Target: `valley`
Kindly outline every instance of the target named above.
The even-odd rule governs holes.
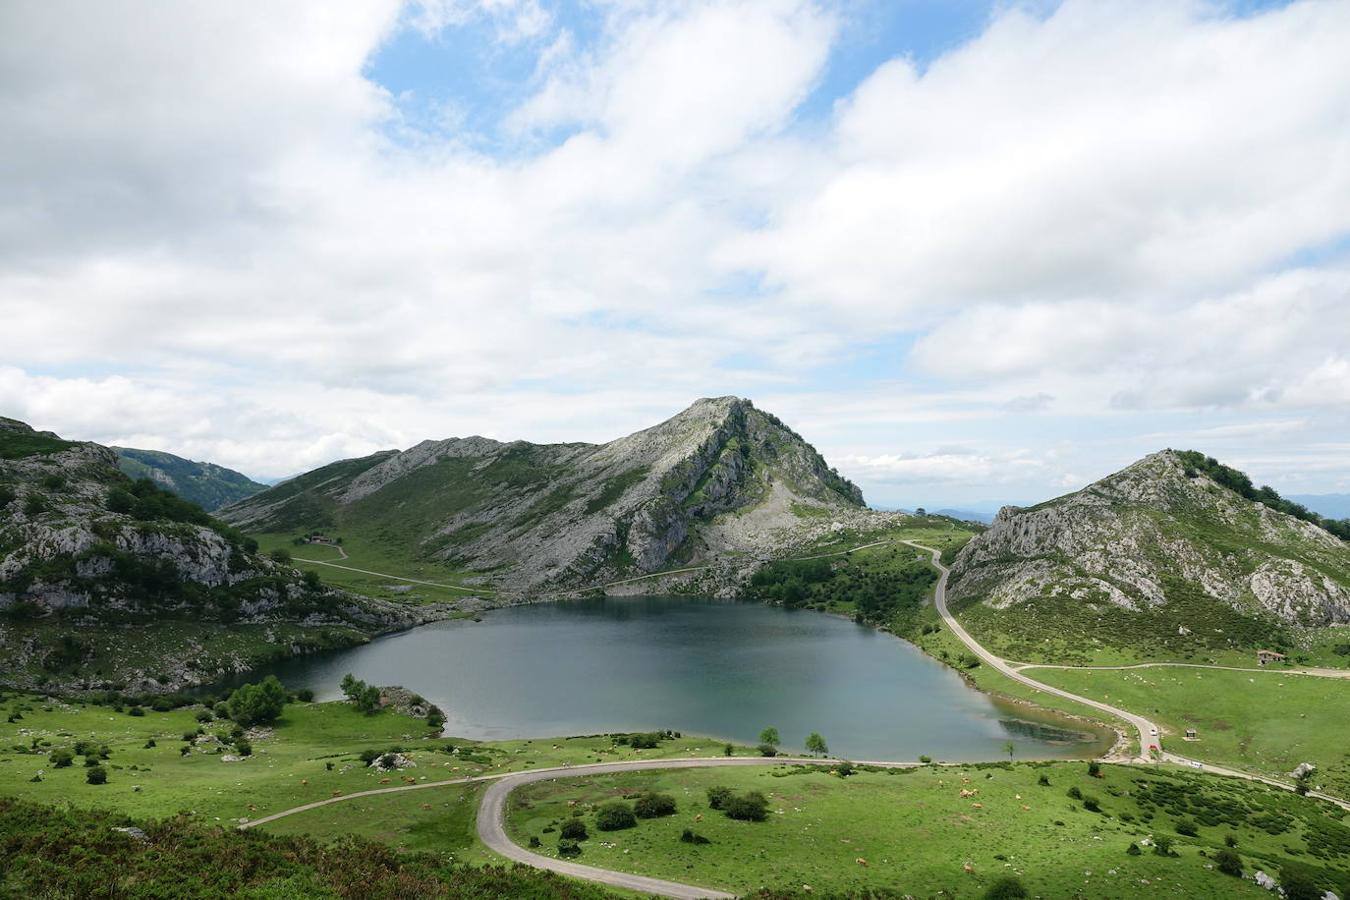
[[[8,490],[2,642],[16,650],[0,712],[0,795],[25,804],[72,798],[143,821],[177,814],[180,827],[246,825],[287,840],[366,838],[463,869],[434,876],[466,879],[507,857],[621,888],[671,882],[674,895],[760,890],[854,892],[910,883],[963,896],[985,892],[1005,873],[1048,896],[1092,886],[1123,898],[1170,890],[1240,896],[1260,889],[1215,872],[1206,860],[1231,839],[1244,863],[1336,885],[1350,859],[1342,797],[1350,796],[1343,723],[1350,679],[1297,674],[1301,667],[1350,674],[1341,628],[1350,618],[1350,554],[1342,540],[1271,492],[1257,502],[1214,460],[1166,450],[1080,491],[1026,510],[1006,507],[988,528],[942,516],[876,512],[785,424],[736,397],[700,401],[667,422],[602,446],[451,439],[332,464],[224,506],[217,520],[148,480],[130,481],[110,451],[9,424],[0,439]],[[566,846],[552,836],[561,823],[651,791],[673,795],[680,813]],[[347,671],[374,684],[408,684],[447,714],[436,728],[391,710],[363,715],[341,700],[338,682]],[[269,673],[280,677],[291,698],[277,722],[244,730],[215,701]],[[705,806],[709,786],[765,794],[772,810],[763,823],[730,821]],[[51,762],[81,744],[108,783],[86,785],[84,767]],[[833,760],[794,759],[808,731],[827,735]],[[383,773],[360,757],[397,751],[412,767]],[[769,758],[753,745],[766,724],[784,741]],[[489,786],[507,774],[542,770],[544,780]],[[661,734],[642,750],[614,727]],[[1302,762],[1314,767],[1298,798],[1291,771]],[[1257,666],[1256,649],[1284,654],[1268,667]],[[1166,855],[1149,850],[1159,833],[1175,845]],[[1218,777],[1193,765],[1272,782]]]

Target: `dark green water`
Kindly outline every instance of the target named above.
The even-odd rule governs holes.
[[[464,620],[433,624],[349,650],[288,661],[268,668],[293,689],[312,688],[321,700],[338,698],[338,682],[347,671],[372,683],[405,685],[437,703],[447,714],[446,734],[476,739],[561,736],[616,731],[671,729],[754,744],[763,726],[776,725],[787,748],[800,748],[810,730],[824,734],[833,753],[856,759],[911,760],[922,754],[954,761],[1005,759],[1004,742],[1014,741],[1018,759],[1097,755],[1110,743],[1103,735],[1074,735],[1082,726],[1001,705],[965,685],[959,676],[905,642],[835,616],[758,605],[698,599],[641,597],[539,604],[491,611],[478,623]]]

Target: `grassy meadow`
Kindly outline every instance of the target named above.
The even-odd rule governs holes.
[[[0,706],[0,794],[37,802],[99,807],[138,816],[159,817],[186,811],[207,822],[237,822],[333,796],[399,783],[433,781],[563,764],[654,757],[722,754],[722,744],[695,738],[670,739],[651,750],[636,750],[605,736],[481,743],[434,735],[421,721],[386,710],[366,716],[345,703],[289,703],[276,724],[251,736],[252,755],[237,761],[222,760],[234,750],[211,740],[196,743],[197,730],[226,739],[234,723],[227,720],[197,721],[202,705],[161,712],[146,708],[140,717],[108,707],[8,692]],[[70,767],[55,768],[49,758],[53,750],[72,749],[78,740],[109,748],[106,785],[87,785],[83,759],[77,755]],[[385,750],[403,747],[417,767],[382,776],[359,759],[363,750]],[[336,805],[338,816],[350,816],[350,809]],[[190,744],[182,739],[189,732],[195,740]]]
[[[343,537],[342,551],[349,557],[344,560],[336,547],[314,544],[295,545],[296,533],[267,533],[250,535],[257,540],[262,551],[285,550],[294,558],[293,563],[298,569],[315,571],[324,583],[366,596],[407,603],[452,602],[476,595],[490,597],[491,589],[467,582],[472,574],[464,570],[415,558],[410,554],[391,549],[380,542],[332,531],[329,537]],[[398,577],[455,586],[442,587],[400,581],[396,578],[365,574],[350,569],[363,569]],[[309,563],[303,560],[330,562],[347,568]]]
[[[1350,827],[1322,804],[1257,785],[1180,771],[1104,765],[1094,778],[1085,762],[921,768],[902,771],[863,771],[843,779],[825,768],[781,767],[772,770],[708,769],[565,778],[526,786],[512,795],[507,829],[522,845],[538,840],[538,851],[556,856],[561,826],[575,816],[587,829],[578,862],[746,893],[762,889],[856,896],[885,890],[917,896],[980,897],[1000,876],[1016,876],[1035,897],[1268,896],[1253,883],[1216,872],[1213,858],[1231,836],[1248,874],[1259,868],[1273,873],[1289,863],[1313,866],[1327,886],[1338,885],[1350,870]],[[633,798],[650,790],[675,798],[675,814],[637,821],[636,827],[615,831],[597,829],[598,805]],[[765,821],[736,821],[709,806],[707,790],[724,786],[738,793],[758,791],[769,800]],[[1151,845],[1161,838],[1172,839],[1174,855],[1158,856]],[[686,828],[708,843],[681,841]]]
[[[1350,680],[1296,675],[1279,671],[1246,672],[1178,667],[1152,667],[1129,670],[1028,669],[1027,674],[1047,683],[1149,715],[1165,730],[1166,747],[1180,755],[1290,780],[1288,773],[1302,762],[1312,762],[1319,768],[1314,783],[1323,785],[1328,793],[1346,798],[1350,792]],[[1185,728],[1197,728],[1197,741],[1183,741]]]

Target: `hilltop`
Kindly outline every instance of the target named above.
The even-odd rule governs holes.
[[[112,446],[117,455],[119,468],[132,479],[147,478],[159,486],[211,512],[266,489],[266,485],[254,481],[241,473],[212,463],[192,461],[166,452]]]
[[[192,684],[269,657],[361,642],[376,633],[406,627],[437,616],[435,608],[410,609],[333,590],[277,559],[258,554],[256,542],[214,518],[199,507],[144,480],[133,481],[119,469],[117,452],[99,444],[68,441],[11,419],[0,420],[0,653],[6,657],[5,679],[14,684],[52,683],[81,687],[112,686],[148,690]]]
[[[768,557],[784,546],[823,532],[838,522],[867,516],[860,489],[834,471],[813,447],[774,416],[738,397],[704,399],[660,424],[604,444],[504,442],[478,437],[425,441],[405,451],[387,451],[322,467],[221,510],[222,519],[251,533],[288,534],[319,530],[361,540],[460,570],[504,589],[525,590],[584,586],[713,559]]]
[[[1152,455],[1081,490],[1030,508],[1004,507],[988,530],[967,543],[952,565],[949,597],[978,636],[1012,659],[1067,661],[1110,656],[1161,658],[1195,653],[1295,647],[1318,629],[1350,623],[1350,546],[1321,525],[1341,530],[1345,524],[1324,521],[1266,488],[1253,489],[1246,476],[1193,451],[1166,450]]]

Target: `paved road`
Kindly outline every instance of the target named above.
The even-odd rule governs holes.
[[[1157,725],[1147,719],[1116,707],[1039,682],[1025,675],[1017,668],[991,653],[970,636],[950,612],[946,604],[945,591],[949,570],[940,563],[940,551],[909,541],[902,542],[932,554],[932,563],[942,573],[935,591],[935,604],[944,621],[963,642],[983,660],[1007,676],[1019,682],[1046,692],[1107,712],[1128,722],[1138,730],[1142,755],[1134,762],[1149,763],[1146,748],[1151,744],[1158,747],[1161,760],[1206,772],[1259,782],[1285,790],[1294,791],[1294,784],[1256,774],[1206,763],[1163,751]],[[1316,791],[1309,791],[1308,795],[1350,810],[1350,801]],[[1053,668],[1077,668],[1070,666],[1053,666]]]
[[[521,847],[509,838],[504,827],[507,798],[512,791],[526,784],[561,777],[606,774],[638,770],[793,764],[818,765],[829,760],[803,758],[714,757],[659,759],[607,763],[519,772],[498,779],[487,790],[478,811],[477,828],[479,837],[488,848],[519,863],[615,887],[683,900],[700,900],[704,898],[730,898],[736,895],[718,890],[603,869],[535,853]],[[912,763],[869,763],[891,767],[913,767]]]
[[[1252,672],[1346,679],[1350,679],[1350,670],[1322,668],[1299,668],[1247,667],[1162,661],[1110,666],[1077,666],[1060,664],[1008,663],[1020,672],[1029,669],[1079,669],[1091,671],[1096,670],[1125,670],[1160,667],[1173,667],[1207,669],[1253,673]]]
[[[977,642],[952,615],[947,607],[945,593],[949,571],[940,561],[941,551],[910,541],[901,542],[931,554],[932,564],[941,572],[934,594],[935,605],[941,617],[954,634],[985,663],[1013,680],[1050,694],[1074,701],[1107,713],[1131,724],[1138,731],[1140,751],[1138,761],[1149,762],[1148,751],[1151,746],[1161,747],[1160,733],[1155,723],[1143,717],[1127,711],[1038,681],[1024,674]]]

